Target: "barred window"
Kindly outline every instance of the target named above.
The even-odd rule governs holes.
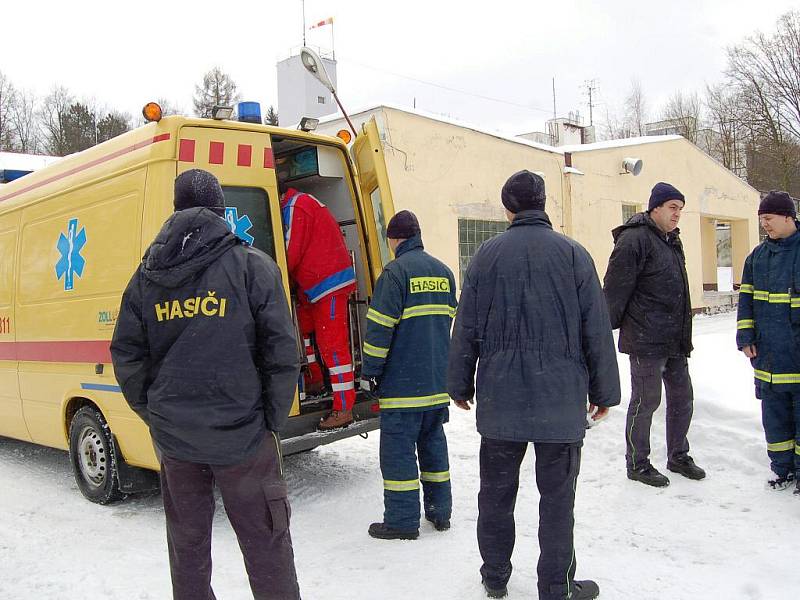
[[[626,223],[632,216],[642,210],[640,205],[632,204],[622,204],[622,224]]]
[[[508,226],[507,221],[494,221],[467,219],[458,219],[459,266],[461,281],[463,283],[466,270],[469,263],[480,245],[485,241],[506,230]]]

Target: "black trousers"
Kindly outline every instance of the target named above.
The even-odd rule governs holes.
[[[174,600],[216,600],[211,584],[211,538],[213,517],[215,509],[214,483],[219,487],[228,517],[235,532],[242,552],[253,595],[256,600],[294,600],[300,598],[289,528],[290,509],[283,475],[277,436],[268,431],[264,441],[254,456],[239,464],[222,466],[192,463],[162,456],[160,477],[166,518],[168,546]]]
[[[662,393],[662,381],[666,398],[666,435],[668,460],[673,460],[689,453],[689,445],[687,437],[693,413],[693,391],[686,357],[649,358],[630,356],[632,394],[627,414],[626,425],[626,464],[629,469],[637,469],[649,465],[650,443],[650,432],[653,414],[660,405]]]
[[[567,597],[572,588],[576,566],[573,542],[575,488],[580,467],[581,442],[569,443],[535,443],[534,444],[536,482],[540,494],[538,531],[540,554],[537,568],[539,600],[560,600]],[[480,455],[480,472],[479,513],[477,531],[479,548],[483,559],[481,574],[491,588],[500,588],[506,585],[512,572],[511,558],[515,542],[515,527],[514,512],[519,483],[520,468],[528,443],[495,440],[483,437],[481,442]]]

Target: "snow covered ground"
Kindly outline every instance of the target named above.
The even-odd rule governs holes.
[[[797,535],[800,530],[800,500],[789,491],[769,492],[763,488],[768,471],[758,403],[754,398],[750,366],[734,347],[735,317],[730,314],[695,319],[695,352],[690,362],[695,390],[695,416],[690,436],[693,457],[710,473],[706,481],[692,482],[671,473],[671,486],[658,490],[625,479],[623,429],[629,388],[627,358],[620,357],[624,402],[606,421],[587,434],[576,508],[577,578],[596,578],[606,600],[693,600],[697,599],[774,600],[797,597]],[[367,526],[382,517],[382,495],[376,434],[366,441],[356,438],[285,460],[293,511],[292,530],[302,594],[306,600],[482,599],[476,538],[479,439],[474,428],[474,415],[451,407],[451,423],[447,426],[454,491],[453,529],[439,534],[425,521],[417,542],[379,541],[367,537]],[[167,599],[171,596],[160,496],[133,499],[107,508],[84,501],[73,480],[66,453],[0,438],[0,599],[56,600],[99,598],[115,600]],[[525,461],[517,507],[517,542],[509,598],[535,598],[537,546],[537,493],[533,479],[532,449]],[[214,588],[220,600],[251,598],[236,540],[219,503],[214,532]],[[665,466],[663,405],[654,418],[652,461],[658,468]]]

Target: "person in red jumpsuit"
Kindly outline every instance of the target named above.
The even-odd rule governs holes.
[[[309,369],[305,377],[305,389],[310,392],[323,389],[323,374],[310,336],[315,333],[317,347],[322,361],[329,374],[333,395],[333,411],[319,423],[320,430],[348,426],[353,420],[352,410],[355,400],[354,377],[349,337],[348,298],[356,288],[355,271],[341,231],[336,220],[328,208],[313,196],[288,187],[281,197],[282,218],[284,227],[289,275],[296,290],[298,301],[298,322],[303,338]]]

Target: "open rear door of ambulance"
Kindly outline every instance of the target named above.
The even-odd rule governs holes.
[[[386,230],[388,221],[394,214],[394,207],[385,160],[375,116],[362,125],[362,132],[356,137],[351,152],[358,171],[358,180],[360,192],[361,211],[365,218],[365,226],[368,236],[368,250],[370,254],[373,281],[377,280],[385,264],[393,259],[388,244]]]

